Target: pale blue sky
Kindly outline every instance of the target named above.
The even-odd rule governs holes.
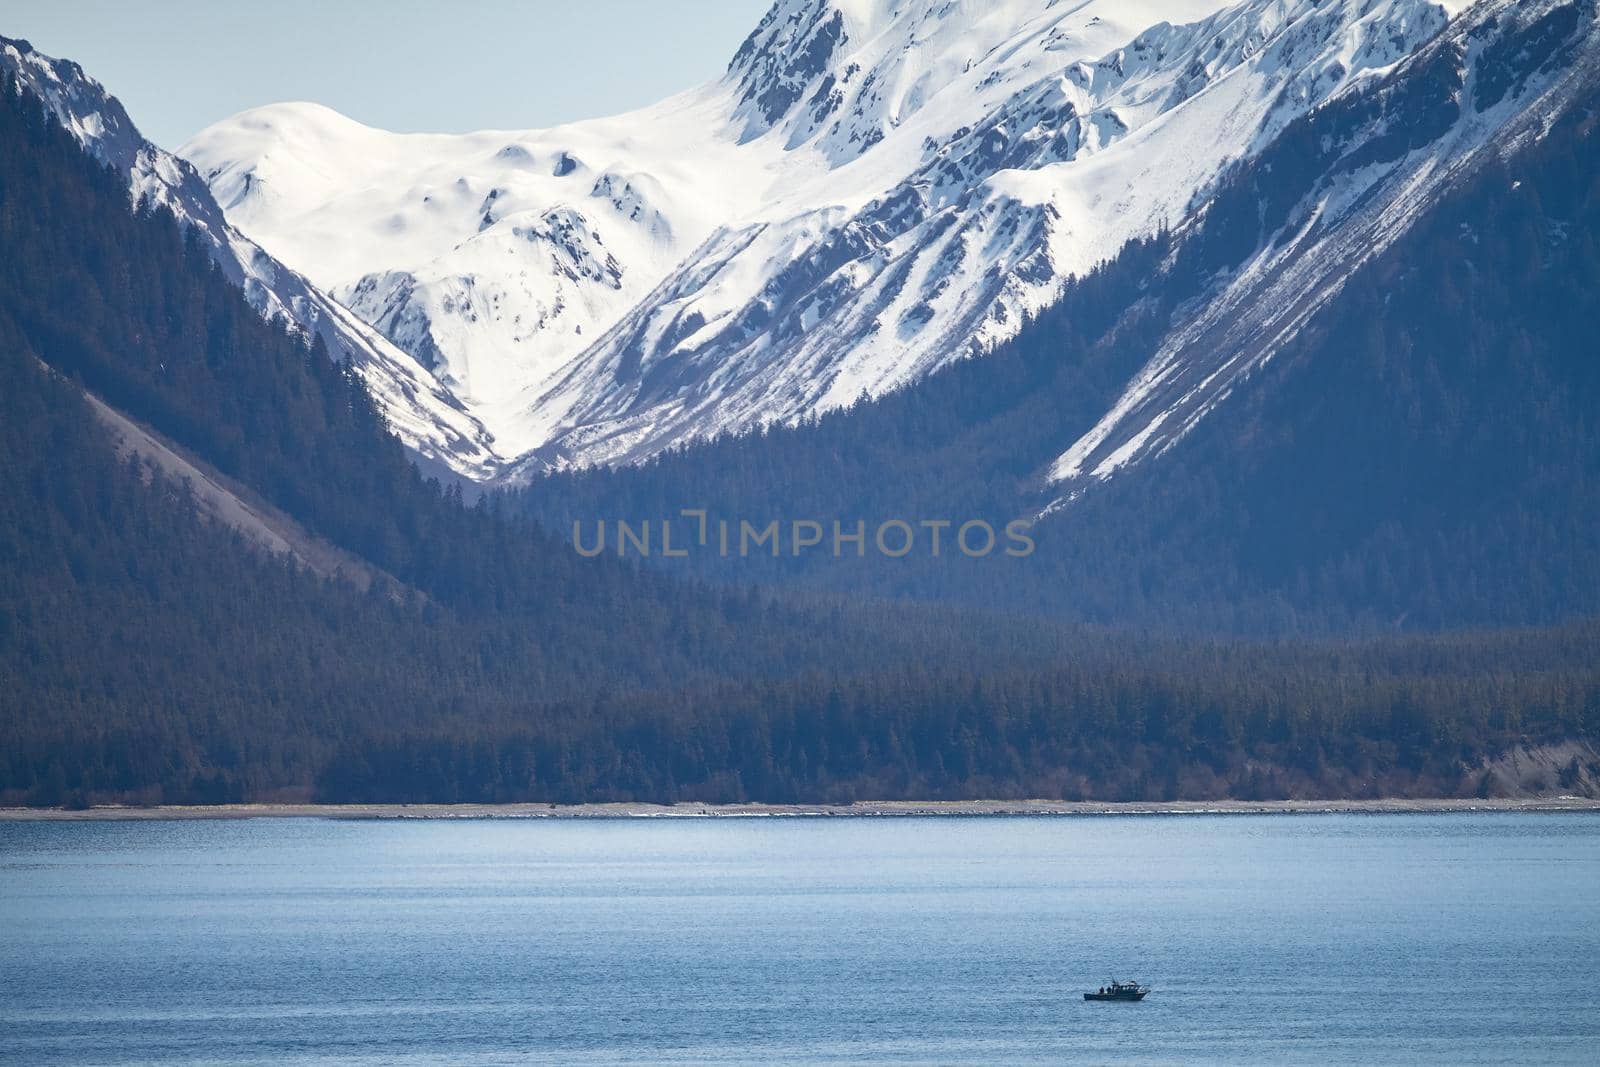
[[[25,38],[46,54],[75,59],[120,98],[145,136],[170,149],[209,123],[253,106],[286,100],[315,100],[371,125],[402,131],[463,131],[484,128],[531,128],[631,109],[717,76],[770,4],[770,0],[467,0],[451,3],[285,0],[154,0],[7,0],[0,8],[0,35]]]

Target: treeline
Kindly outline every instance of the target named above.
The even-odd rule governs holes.
[[[1600,673],[1591,667],[1567,674],[1489,676],[1481,662],[1454,673],[1392,671],[1392,650],[1370,647],[1333,654],[1291,649],[1262,650],[1226,667],[1180,652],[1176,664],[1083,665],[1007,674],[880,675],[841,682],[815,677],[769,685],[696,689],[664,697],[551,709],[537,726],[476,735],[397,732],[347,743],[318,777],[316,798],[331,802],[577,802],[581,801],[834,802],[889,798],[1041,798],[1087,800],[1498,795],[1504,787],[1484,765],[1515,745],[1600,737]],[[1545,787],[1583,792],[1600,774],[1593,749],[1560,768]],[[1467,651],[1444,644],[1434,650],[1447,659]]]
[[[408,672],[405,661],[422,653],[415,629],[383,626],[385,609],[376,608],[354,650],[356,677],[340,652],[317,653],[327,634],[279,632],[256,659],[243,649],[250,628],[218,634],[226,673],[152,647],[149,661],[126,661],[124,696],[157,693],[183,693],[149,708],[121,705],[114,690],[56,702],[63,714],[11,723],[0,759],[0,803],[63,804],[307,800],[380,803],[675,801],[848,802],[860,799],[1040,798],[1101,800],[1499,795],[1514,787],[1486,764],[1518,748],[1577,743],[1570,758],[1534,788],[1593,795],[1600,780],[1600,626],[1322,644],[1227,644],[1088,632],[1053,665],[946,669],[902,667],[844,677],[815,671],[765,682],[710,681],[656,694],[603,693],[533,706],[486,684],[441,697],[424,661]],[[275,677],[267,664],[294,655],[313,670]],[[81,650],[50,643],[70,677]],[[390,639],[403,643],[392,658],[375,647]],[[202,610],[194,626],[219,622]]]

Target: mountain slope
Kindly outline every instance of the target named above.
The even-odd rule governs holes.
[[[513,478],[571,464],[640,460],[678,442],[800,417],[882,393],[998,343],[1059,296],[1064,282],[1114,254],[1129,240],[1187,220],[1229,164],[1252,157],[1298,115],[1374,79],[1443,30],[1454,7],[1420,0],[1081,0],[1062,4],[779,0],[716,82],[636,113],[544,131],[443,136],[384,134],[307,104],[259,108],[206,130],[184,145],[234,222],[422,360],[491,431],[503,457],[525,457]]]
[[[1372,92],[1353,94],[1314,113],[1287,138],[1264,152],[1250,179],[1232,183],[1206,210],[1232,219],[1257,214],[1257,222],[1227,225],[1228,239],[1244,255],[1211,280],[1190,311],[1180,316],[1163,345],[1100,421],[1060,456],[1049,472],[1067,499],[1140,459],[1170,450],[1240,384],[1292,342],[1302,325],[1335,296],[1358,267],[1404,236],[1433,203],[1464,179],[1546,136],[1556,117],[1592,97],[1599,80],[1600,34],[1592,4],[1560,0],[1514,3],[1485,0]]]
[[[1033,8],[1015,9],[1022,30],[993,48],[978,47],[963,18],[995,18],[983,6],[904,8],[860,59],[848,52],[838,58],[846,71],[860,64],[871,87],[788,122],[823,123],[816,142],[836,160],[844,143],[872,145],[855,160],[834,166],[830,182],[865,181],[872,199],[778,223],[730,228],[690,259],[538,402],[559,407],[582,389],[559,444],[591,460],[629,460],[691,436],[787,420],[887,391],[960,358],[986,351],[1059,296],[1063,282],[1116,253],[1127,241],[1182,222],[1229,161],[1250,157],[1291,119],[1395,62],[1444,27],[1445,10],[1432,4],[1294,4],[1246,2],[1181,26],[1159,23],[1128,39],[1108,19],[1148,20],[1154,12],[1138,5],[1062,5],[1024,21]],[[935,62],[925,83],[898,79],[903,64],[919,69],[928,39],[972,49],[947,79]],[[887,184],[886,154],[900,151],[904,173]],[[895,113],[879,115],[890,92],[908,97]],[[938,87],[938,94],[913,110],[924,84]],[[738,289],[760,263],[759,289]]]
[[[1040,518],[1037,553],[1025,560],[913,558],[691,558],[677,564],[700,572],[1019,607],[1102,622],[1274,631],[1531,623],[1593,613],[1600,604],[1600,560],[1588,531],[1600,522],[1594,348],[1583,324],[1599,312],[1600,186],[1594,116],[1600,108],[1600,45],[1588,5],[1486,3],[1392,74],[1305,117],[1227,178],[1192,224],[1131,248],[1080,282],[987,358],[959,364],[886,398],[796,429],[718,440],[624,471],[579,472],[537,481],[516,499],[559,530],[598,516],[663,519],[691,506],[731,520],[807,515],[854,520]],[[1122,398],[1147,395],[1171,405],[1173,425],[1139,435],[1163,409],[1152,405],[1124,438],[1094,436]],[[1057,480],[1064,443],[1094,442],[1094,464]],[[1356,251],[1338,239],[1348,225],[1367,239]],[[1312,281],[1288,300],[1284,280]]]
[[[289,323],[310,337],[320,338],[330,354],[351,359],[382,406],[392,429],[424,459],[456,473],[486,477],[494,460],[489,435],[415,360],[299,274],[278,262],[230,224],[191,164],[144,140],[120,103],[75,63],[43,56],[26,42],[0,38],[0,70],[9,74],[20,90],[39,100],[88,152],[124,177],[133,201],[163,205],[204,243],[216,263],[261,316]]]

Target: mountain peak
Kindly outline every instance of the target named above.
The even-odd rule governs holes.
[[[104,163],[122,169],[131,168],[145,143],[120,102],[73,60],[50,57],[37,51],[28,41],[0,36],[0,66],[10,69],[22,89],[40,100],[63,126],[83,145]]]
[[[979,4],[958,0],[778,0],[739,49],[729,66],[727,80],[735,92],[742,139],[749,140],[780,128],[788,134],[786,147],[794,148],[823,132],[835,159],[865,152],[948,82],[971,67],[976,57],[994,46],[992,28],[1009,35],[1028,20],[1032,5],[1007,1]]]
[[[390,135],[307,105],[280,106],[220,123],[180,149],[200,166],[232,221],[419,359],[492,434],[505,459],[557,465],[635,460],[691,438],[800,418],[889,390],[1003,341],[1057,298],[1065,285],[1137,238],[1192,220],[1225,173],[1261,153],[1291,121],[1379,78],[1445,28],[1454,0],[779,0],[713,83],[634,113],[542,130],[451,135]]]
[[[743,140],[754,138],[782,123],[802,101],[825,107],[835,77],[831,72],[836,60],[852,40],[854,26],[847,33],[844,14],[832,0],[778,0],[737,51],[728,68],[728,79],[736,89],[740,116],[745,120]]]
[[[788,149],[814,142],[836,165],[867,151],[938,98],[963,98],[954,104],[959,111],[976,96],[1045,76],[1058,66],[1051,57],[1100,55],[1154,25],[1195,22],[1228,6],[1227,0],[1047,0],[778,0],[734,56],[724,81],[735,94],[740,137],[747,141],[780,129]]]
[[[351,359],[384,408],[396,433],[424,459],[475,477],[487,477],[494,459],[490,434],[411,357],[294,270],[271,256],[230,222],[206,180],[192,164],[145,139],[118,100],[73,61],[45,56],[25,41],[0,38],[0,67],[16,80],[19,90],[37,99],[88,154],[121,175],[127,184],[130,201],[154,203],[170,210],[182,226],[197,234],[219,268],[264,318],[281,322],[304,337],[320,337],[332,355]],[[309,104],[290,107],[314,110],[321,117],[338,115],[332,110]]]

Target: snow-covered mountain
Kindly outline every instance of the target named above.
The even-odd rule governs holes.
[[[1010,336],[1072,277],[1115,253],[1128,239],[1195,218],[1223,173],[1267,149],[1277,132],[1318,106],[1375,82],[1442,32],[1467,0],[778,0],[719,80],[638,112],[541,131],[407,136],[366,128],[315,104],[283,104],[247,112],[203,131],[179,150],[197,165],[233,224],[414,355],[492,435],[494,450],[521,469],[638,459],[690,438],[792,419],[892,389]]]
[[[496,461],[489,436],[481,424],[410,355],[233,227],[192,165],[144,139],[118,100],[73,62],[44,56],[24,41],[0,38],[0,66],[23,92],[38,98],[92,155],[127,178],[132,201],[156,203],[168,209],[206,244],[217,264],[263,316],[284,321],[307,336],[319,336],[332,356],[352,359],[387,414],[394,432],[420,456],[456,473],[475,478],[488,477]]]
[[[1096,484],[1175,447],[1201,420],[1213,414],[1341,291],[1346,280],[1363,264],[1390,248],[1431,204],[1481,167],[1505,160],[1544,136],[1558,115],[1600,90],[1600,26],[1592,0],[1482,0],[1418,53],[1403,60],[1385,81],[1350,94],[1310,115],[1291,143],[1274,145],[1221,199],[1207,204],[1201,216],[1245,210],[1251,215],[1249,253],[1217,275],[1098,423],[1063,452],[1047,474],[1061,493],[1052,509],[1064,506]]]

